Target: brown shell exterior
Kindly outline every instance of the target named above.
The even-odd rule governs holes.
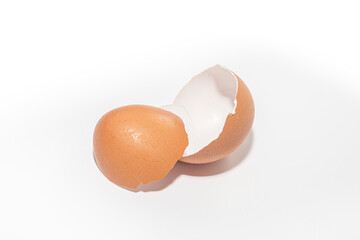
[[[182,155],[188,144],[188,140],[182,120],[177,116],[172,113],[159,108],[139,105],[132,105],[115,109],[104,115],[98,122],[94,132],[93,145],[94,143],[94,155],[98,166],[102,173],[112,182],[118,185],[134,189],[141,183],[146,184],[153,181],[161,180],[173,168],[175,164]]]
[[[219,137],[197,153],[186,157],[181,158],[180,161],[189,163],[198,164],[208,163],[216,161],[225,157],[237,149],[239,145],[243,142],[249,133],[251,129],[253,123],[255,110],[252,96],[249,90],[243,81],[236,75],[235,75],[238,81],[238,90],[236,98],[237,100],[237,106],[235,110],[235,114],[229,114],[227,118],[225,123],[224,128]]]

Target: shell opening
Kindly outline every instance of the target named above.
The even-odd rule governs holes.
[[[195,154],[208,145],[213,141],[217,139],[223,130],[228,114],[234,114],[237,104],[236,98],[238,86],[238,82],[234,73],[230,70],[220,65],[215,65],[192,78],[188,84],[180,90],[173,104],[164,106],[162,108],[175,114],[183,120],[188,137],[189,144],[184,153],[184,156],[189,156]]]

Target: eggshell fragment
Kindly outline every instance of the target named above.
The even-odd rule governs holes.
[[[147,106],[136,105],[132,105],[118,108],[107,113],[100,119],[95,129],[93,142],[94,146],[94,155],[98,166],[102,173],[112,182],[118,185],[135,189],[140,183],[145,184],[162,179],[173,167],[178,160],[183,156],[184,151],[188,144],[188,140],[182,120],[177,116],[172,113],[159,108]]]
[[[188,156],[198,152],[219,136],[223,129],[228,114],[235,113],[237,88],[237,81],[232,72],[219,65],[217,65],[206,70],[192,78],[187,85],[183,87],[175,99],[173,104],[165,106],[163,108],[176,114],[184,121],[186,131],[189,137],[189,144],[185,152],[184,156]]]
[[[173,104],[165,106],[163,108],[176,114],[183,120],[189,140],[189,145],[186,149],[183,157],[181,161],[192,163],[206,163],[218,160],[226,156],[236,149],[247,136],[251,128],[254,117],[254,105],[252,97],[247,87],[241,79],[228,69],[220,65],[216,65],[195,76],[178,94]]]
[[[225,157],[237,149],[241,143],[245,140],[249,133],[251,129],[254,119],[254,115],[255,111],[253,99],[249,90],[243,81],[236,75],[235,75],[238,81],[238,87],[236,99],[237,99],[237,105],[234,114],[229,114],[226,119],[224,127],[221,133],[218,138],[211,142],[211,143],[195,154],[181,158],[180,160],[184,162],[197,164],[213,162]]]

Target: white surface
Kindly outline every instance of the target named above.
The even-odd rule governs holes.
[[[229,114],[234,114],[237,104],[236,98],[238,87],[238,81],[232,71],[220,65],[215,65],[203,71],[192,78],[180,91],[171,105],[167,105],[162,107],[180,117],[183,121],[188,138],[188,144],[183,156],[189,156],[198,152],[207,146],[212,142],[217,139],[223,130],[227,118]]]
[[[358,1],[180,1],[70,1],[0,1],[0,135],[1,157],[0,180],[0,239],[250,239],[360,239],[360,93],[360,34],[357,27],[360,20]],[[97,120],[107,111],[122,105],[141,103],[158,106],[170,103],[184,84],[194,75],[218,62],[235,71],[247,83],[253,94],[256,105],[256,117],[252,133],[243,146],[224,161],[202,166],[179,164],[163,182],[150,186],[155,191],[134,193],[111,184],[96,168],[92,155],[92,133]]]

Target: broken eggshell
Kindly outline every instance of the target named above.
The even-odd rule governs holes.
[[[159,108],[149,106],[137,105],[131,105],[115,109],[107,113],[100,119],[95,128],[93,140],[95,161],[102,173],[112,182],[118,185],[135,189],[138,185],[160,180],[173,168],[178,159],[182,157],[185,149],[188,144],[188,138],[182,120],[172,113]]]
[[[226,156],[235,150],[243,141],[250,131],[254,117],[254,105],[251,94],[241,79],[228,69],[220,65],[216,65],[195,76],[178,94],[173,104],[160,108],[138,105],[126,106],[110,111],[101,118],[95,128],[94,135],[94,154],[96,162],[100,170],[109,180],[118,185],[135,189],[138,185],[160,180],[170,171],[178,160],[196,164],[213,162]]]
[[[216,65],[195,76],[178,94],[173,104],[165,106],[163,108],[176,114],[183,120],[189,139],[189,144],[185,151],[184,156],[180,160],[184,162],[197,164],[213,162],[222,158],[228,155],[232,152],[244,141],[252,126],[254,118],[254,103],[250,91],[242,80],[234,73],[230,70],[220,65]]]

